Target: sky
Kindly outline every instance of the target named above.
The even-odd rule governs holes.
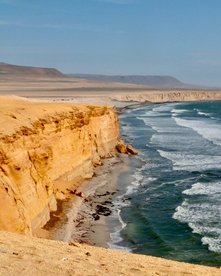
[[[221,86],[221,0],[216,0],[0,0],[0,61],[13,64],[46,67],[54,67],[65,73],[83,73],[127,75],[131,74],[154,75],[168,75],[176,77],[187,83],[212,86]]]

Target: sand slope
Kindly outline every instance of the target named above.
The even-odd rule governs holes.
[[[124,253],[117,251],[77,244],[70,245],[60,242],[26,237],[21,235],[4,232],[0,232],[0,275],[20,275],[24,276],[35,275],[82,275],[86,276],[111,275],[163,275],[170,275],[204,275],[221,275],[221,270],[217,268],[212,268],[176,262],[154,257]]]

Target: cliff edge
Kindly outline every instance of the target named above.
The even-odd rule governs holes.
[[[14,98],[6,98],[2,97],[0,100],[0,229],[13,232],[24,233],[30,235],[37,229],[43,226],[50,218],[50,212],[57,210],[57,199],[66,199],[69,189],[77,188],[84,179],[92,177],[93,173],[94,167],[101,164],[101,159],[111,154],[116,144],[119,137],[117,115],[113,107],[69,104],[65,103],[52,103],[36,102]]]

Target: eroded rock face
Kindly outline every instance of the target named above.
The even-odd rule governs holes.
[[[63,199],[67,196],[69,188],[73,189],[78,187],[83,179],[92,177],[93,173],[94,165],[99,165],[104,157],[111,153],[114,149],[119,138],[118,120],[114,107],[72,105],[70,104],[35,103],[18,100],[4,100],[0,99],[0,229],[15,232],[25,233],[31,235],[34,230],[44,225],[50,219],[50,212],[57,209],[56,199]]]

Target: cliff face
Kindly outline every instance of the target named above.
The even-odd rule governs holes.
[[[67,189],[72,188],[76,188],[83,179],[92,177],[94,166],[99,165],[101,159],[111,153],[117,142],[119,134],[118,131],[118,119],[113,107],[73,105],[69,104],[37,103],[15,99],[6,99],[2,98],[0,101],[0,229],[15,232],[30,234],[37,228],[42,226],[49,220],[51,211],[56,210],[56,199],[62,199],[66,197]]]

